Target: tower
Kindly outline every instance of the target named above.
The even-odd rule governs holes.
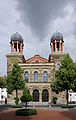
[[[21,35],[17,32],[11,36],[11,43],[10,41],[11,47],[11,53],[21,53],[22,55],[23,47],[23,39]]]
[[[51,38],[50,45],[51,45],[52,53],[61,52],[63,52],[63,46],[64,40],[63,42],[63,37],[62,33],[57,32],[53,34]]]
[[[6,55],[7,59],[7,75],[12,69],[13,64],[16,60],[16,62],[21,63],[22,63],[24,59],[23,52],[23,39],[21,35],[17,32],[15,33],[11,36],[10,44],[11,52],[10,53]]]
[[[66,55],[66,54],[63,53],[63,44],[64,42],[62,33],[56,31],[52,36],[50,40],[50,44],[52,52],[49,56],[49,62],[54,62],[55,66],[55,67],[59,67],[60,66],[60,62],[63,60]]]

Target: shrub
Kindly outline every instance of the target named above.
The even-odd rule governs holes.
[[[61,108],[74,108],[74,106],[72,105],[65,105],[61,106]]]
[[[70,101],[72,102],[68,102],[71,104],[75,104],[75,101]]]
[[[26,110],[27,106],[27,102],[33,101],[33,97],[28,93],[24,94],[23,94],[20,99],[22,100],[20,101],[26,103],[25,108]]]
[[[22,108],[24,106],[20,105],[10,105],[11,108]]]
[[[58,99],[57,97],[53,97],[53,99],[52,100],[55,105]]]
[[[22,109],[20,110],[16,110],[16,115],[19,116],[25,116],[36,115],[37,113],[38,112],[34,109],[28,109],[24,110],[26,109]]]
[[[23,94],[20,99],[21,99],[22,102],[28,102],[33,101],[33,98],[30,94],[26,93],[27,94]]]

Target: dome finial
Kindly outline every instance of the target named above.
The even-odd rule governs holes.
[[[23,42],[23,39],[21,35],[17,32],[15,33],[11,36],[11,41],[17,40],[18,41]]]
[[[63,42],[63,37],[62,33],[61,33],[57,31],[54,33],[53,34],[51,38],[50,44],[52,49],[52,52],[63,52],[63,44],[64,40]]]
[[[55,40],[62,40],[63,42],[63,37],[62,33],[61,33],[56,30],[55,34],[54,32],[51,38],[51,42]]]
[[[10,41],[11,47],[11,53],[16,53],[14,52],[18,53],[21,53],[22,55],[23,45],[23,39],[21,35],[17,32],[15,33],[11,36],[11,43]]]

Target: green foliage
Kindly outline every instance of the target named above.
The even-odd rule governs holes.
[[[76,87],[76,63],[73,63],[73,68],[75,72],[73,76],[74,76],[74,83],[75,87],[74,90]]]
[[[12,73],[10,73],[7,77],[7,81],[6,79],[7,85],[7,92],[10,94],[12,94],[12,92],[14,89],[12,78]]]
[[[55,105],[58,99],[57,97],[53,97],[53,99],[52,100]]]
[[[11,108],[22,108],[24,106],[20,105],[10,105]]]
[[[33,97],[28,93],[24,94],[23,94],[20,99],[21,99],[22,102],[28,102],[33,101]]]
[[[23,94],[29,93],[28,92],[27,88],[24,88],[23,90]]]
[[[11,72],[7,77],[7,89],[10,94],[13,90],[19,89],[18,90],[25,88],[23,87],[25,87],[25,83],[23,79],[22,72],[23,74],[23,71],[20,66],[19,66],[17,62],[16,61],[13,65],[13,67]]]
[[[24,78],[23,80],[23,76],[22,73],[23,75],[23,70],[21,68],[16,61],[13,65],[11,73],[9,73],[9,75],[7,77],[7,89],[8,93],[12,93],[14,89],[15,91],[16,89],[16,97],[17,98],[18,98],[18,90],[24,89],[25,85]],[[16,100],[16,104],[19,102]]]
[[[68,90],[73,89],[74,89],[76,82],[76,64],[74,63],[73,62],[68,53],[62,62],[61,61],[61,65],[59,69],[58,71],[57,69],[55,76],[55,80],[51,85],[52,91],[55,91],[53,92],[58,93],[66,90],[67,92],[67,104],[68,102]]]
[[[6,79],[1,77],[0,78],[0,88],[6,87]]]
[[[20,110],[16,110],[16,115],[19,116],[25,116],[36,115],[37,113],[38,112],[34,109],[30,109],[24,110],[26,109],[22,109]]]
[[[29,94],[26,88],[25,88],[23,92],[23,94],[20,99],[23,104],[23,102],[26,103],[25,108],[26,110],[27,108],[27,102],[33,101],[33,97]]]

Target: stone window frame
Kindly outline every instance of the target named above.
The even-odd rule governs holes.
[[[48,73],[49,72],[45,71],[43,73],[43,82],[46,83],[48,82]],[[45,82],[44,77],[44,73],[47,73],[47,80]]]
[[[24,75],[24,79],[27,84],[29,81],[29,72],[27,71],[25,71]],[[25,77],[27,77],[26,74],[26,72],[28,76],[28,80],[26,81]]]
[[[34,71],[34,81],[34,82],[38,82],[38,72],[39,71]],[[36,79],[35,76],[36,78],[37,77],[37,81]],[[35,73],[37,73],[37,74],[36,74]],[[37,75],[37,76],[36,76],[35,75]]]

